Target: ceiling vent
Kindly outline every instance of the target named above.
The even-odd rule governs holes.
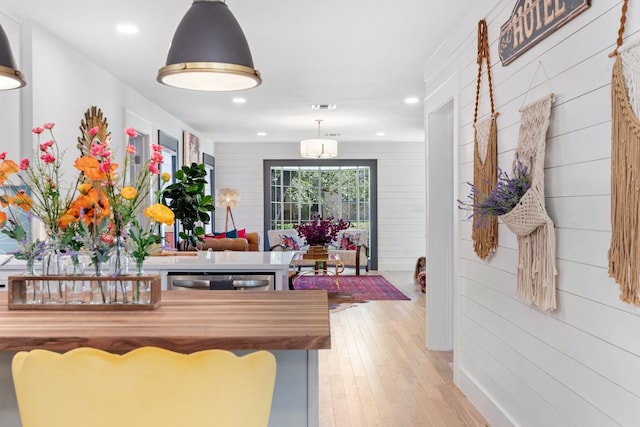
[[[337,107],[337,105],[335,104],[313,104],[312,107],[313,110],[335,110]]]

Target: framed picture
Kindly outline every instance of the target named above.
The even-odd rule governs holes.
[[[183,164],[189,166],[193,163],[201,163],[201,157],[199,143],[199,138],[195,135],[187,131],[183,131]]]

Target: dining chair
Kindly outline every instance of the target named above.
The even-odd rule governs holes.
[[[276,372],[276,362],[272,352],[256,351],[240,357],[229,351],[216,349],[183,354],[155,347],[144,347],[119,355],[96,349],[84,347],[60,353],[40,349],[16,353],[12,362],[12,371],[22,427],[147,427],[218,426],[231,427],[268,426]]]

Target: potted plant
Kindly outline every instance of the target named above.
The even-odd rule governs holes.
[[[177,249],[187,250],[191,247],[197,248],[203,242],[204,226],[210,222],[211,218],[209,213],[215,209],[212,196],[205,193],[207,171],[204,164],[191,163],[191,166],[185,165],[175,173],[176,182],[166,187],[162,192],[162,203],[169,207],[174,213],[175,219],[180,222],[182,229],[179,233],[180,241]]]

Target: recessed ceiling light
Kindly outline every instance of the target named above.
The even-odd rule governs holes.
[[[419,103],[419,99],[416,97],[409,97],[404,100],[404,102],[407,104],[415,104]]]
[[[137,34],[139,30],[137,26],[132,24],[120,24],[116,26],[116,30],[120,33],[130,35]]]
[[[255,135],[260,136],[266,136],[267,134],[267,133],[263,131],[260,131]]]
[[[385,136],[385,132],[376,132],[376,136]]]
[[[337,104],[314,104],[310,107],[314,110],[334,110],[337,108]]]
[[[232,99],[232,102],[238,104],[242,104],[246,103],[246,99],[245,98],[237,97]]]

